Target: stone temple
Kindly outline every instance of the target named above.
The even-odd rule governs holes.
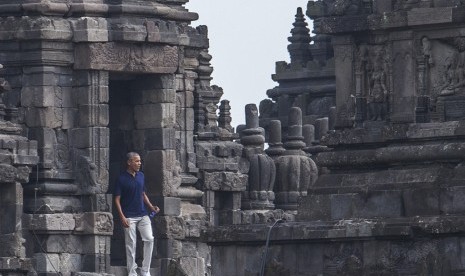
[[[81,276],[126,275],[122,229],[112,206],[112,185],[122,166],[121,161],[127,151],[137,151],[143,157],[148,196],[163,210],[153,221],[156,243],[151,275],[226,276],[406,275],[430,276],[465,275],[465,0],[310,0],[307,7],[296,9],[295,22],[289,22],[289,63],[278,61],[272,78],[278,85],[268,90],[260,103],[245,106],[246,123],[233,129],[227,92],[212,84],[207,27],[190,27],[199,16],[184,7],[188,0],[6,0],[0,1],[0,245],[0,276],[69,275]],[[310,18],[314,23],[313,37],[306,25]]]

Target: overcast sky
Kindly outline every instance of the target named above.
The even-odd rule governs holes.
[[[249,103],[254,103],[258,105],[261,100],[267,98],[266,90],[274,87],[278,84],[272,81],[271,76],[275,71],[275,61],[289,61],[289,55],[287,51],[288,39],[295,17],[297,7],[302,7],[305,13],[308,0],[190,0],[186,7],[191,11],[199,14],[199,20],[194,22],[192,26],[207,25],[209,30],[210,48],[209,53],[213,56],[211,63],[214,68],[212,84],[215,84],[223,88],[224,92],[222,99],[227,99],[231,101],[232,124],[235,128],[239,124],[245,123],[244,106]],[[306,17],[308,24],[310,20]]]

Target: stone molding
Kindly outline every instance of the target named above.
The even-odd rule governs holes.
[[[177,71],[179,56],[177,47],[173,46],[145,45],[141,46],[135,45],[127,45],[119,43],[109,43],[77,44],[74,56],[81,57],[75,60],[74,69],[84,69],[112,71],[138,72],[143,73],[173,73]]]

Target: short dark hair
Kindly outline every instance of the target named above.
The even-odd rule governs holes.
[[[136,152],[128,152],[126,155],[126,161],[128,161],[137,156],[141,156]]]

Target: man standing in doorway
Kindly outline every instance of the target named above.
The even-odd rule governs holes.
[[[115,205],[119,215],[122,225],[124,228],[127,266],[128,272],[128,276],[137,276],[136,270],[137,265],[135,261],[136,257],[136,227],[139,232],[143,241],[143,261],[141,271],[141,276],[150,276],[150,266],[154,243],[154,239],[152,231],[151,222],[147,211],[146,206],[153,212],[157,213],[160,209],[156,206],[152,205],[145,192],[145,185],[144,174],[140,172],[141,164],[141,159],[139,154],[134,152],[129,152],[126,157],[126,171],[122,172],[117,180],[114,192],[115,196]]]

